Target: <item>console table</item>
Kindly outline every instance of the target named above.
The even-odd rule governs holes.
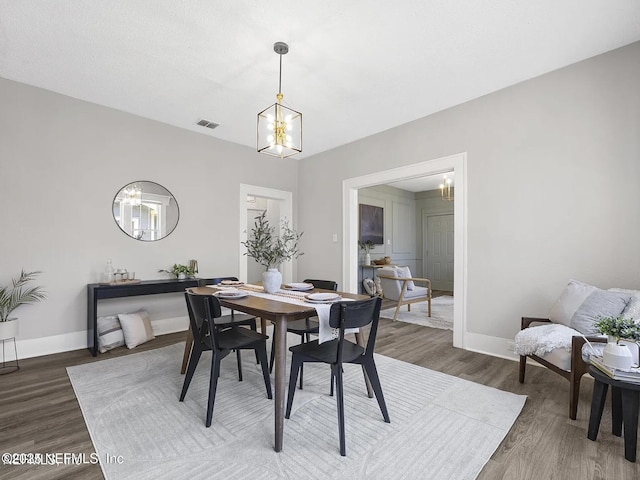
[[[106,284],[95,283],[87,285],[87,321],[88,349],[94,357],[97,356],[98,349],[97,332],[97,308],[98,300],[103,299],[120,298],[146,295],[170,293],[182,292],[187,288],[203,286],[212,281],[214,279],[203,279],[197,278],[181,280],[171,279],[142,281],[138,283]]]

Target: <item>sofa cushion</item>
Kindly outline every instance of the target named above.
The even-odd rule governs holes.
[[[429,292],[428,289],[429,288],[416,286],[413,290],[406,290],[403,297],[405,299],[412,299],[420,297],[427,297]]]
[[[396,277],[401,278],[412,278],[412,275],[408,266],[398,266],[396,267],[397,273]],[[408,281],[407,283],[406,290],[410,291],[415,289],[415,285],[413,281]]]
[[[580,306],[584,301],[593,291],[597,290],[597,287],[589,285],[585,283],[574,280],[570,280],[569,284],[565,288],[558,299],[553,306],[549,315],[549,319],[553,322],[568,326],[571,326],[571,319]]]
[[[630,301],[620,315],[624,318],[629,319],[633,319],[636,323],[640,323],[640,290],[635,290],[615,288],[612,288],[608,291],[614,292],[625,293],[630,295]]]
[[[570,321],[570,326],[585,335],[594,335],[599,333],[594,326],[595,321],[600,317],[617,317],[625,308],[630,299],[630,295],[623,293],[606,291],[600,289],[596,289],[589,295],[575,312]]]

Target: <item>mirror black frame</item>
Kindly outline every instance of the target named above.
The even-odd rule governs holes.
[[[180,209],[176,198],[166,187],[156,182],[145,180],[137,180],[127,184],[118,190],[113,199],[111,208],[113,217],[116,224],[121,231],[130,238],[140,241],[147,242],[159,241],[167,237],[176,229],[179,222],[180,214]],[[141,230],[139,237],[132,232],[125,230],[118,219],[123,213],[119,211],[122,201],[120,199],[124,196],[126,190],[138,186],[142,187],[140,190],[140,196],[139,203],[141,206],[144,198],[144,184],[153,184],[152,189],[161,191],[163,193],[150,193],[154,195],[167,198],[166,210],[173,203],[175,210],[175,221],[170,225],[165,221],[167,224],[165,231],[159,238],[143,238],[146,230]],[[135,201],[135,194],[137,190],[133,190],[134,194],[129,194]],[[166,221],[166,212],[164,212],[165,218]],[[118,216],[116,214],[116,210],[118,210]]]

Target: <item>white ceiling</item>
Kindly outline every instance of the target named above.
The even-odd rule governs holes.
[[[612,49],[640,40],[640,0],[625,0],[322,0],[273,1],[173,0],[0,0],[0,76],[254,148],[257,112],[274,103],[278,84],[278,57],[273,51],[273,42],[286,41],[291,50],[283,59],[282,89],[285,104],[302,112],[304,133],[302,158],[345,144]],[[202,118],[221,124],[215,131],[194,124]]]

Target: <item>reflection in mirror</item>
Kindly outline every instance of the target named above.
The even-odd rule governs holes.
[[[113,201],[113,215],[116,222],[122,231],[132,238],[143,241],[156,241],[169,235],[177,225],[179,217],[179,208],[176,200],[168,190],[155,182],[145,181],[136,181],[125,186],[117,193]]]

